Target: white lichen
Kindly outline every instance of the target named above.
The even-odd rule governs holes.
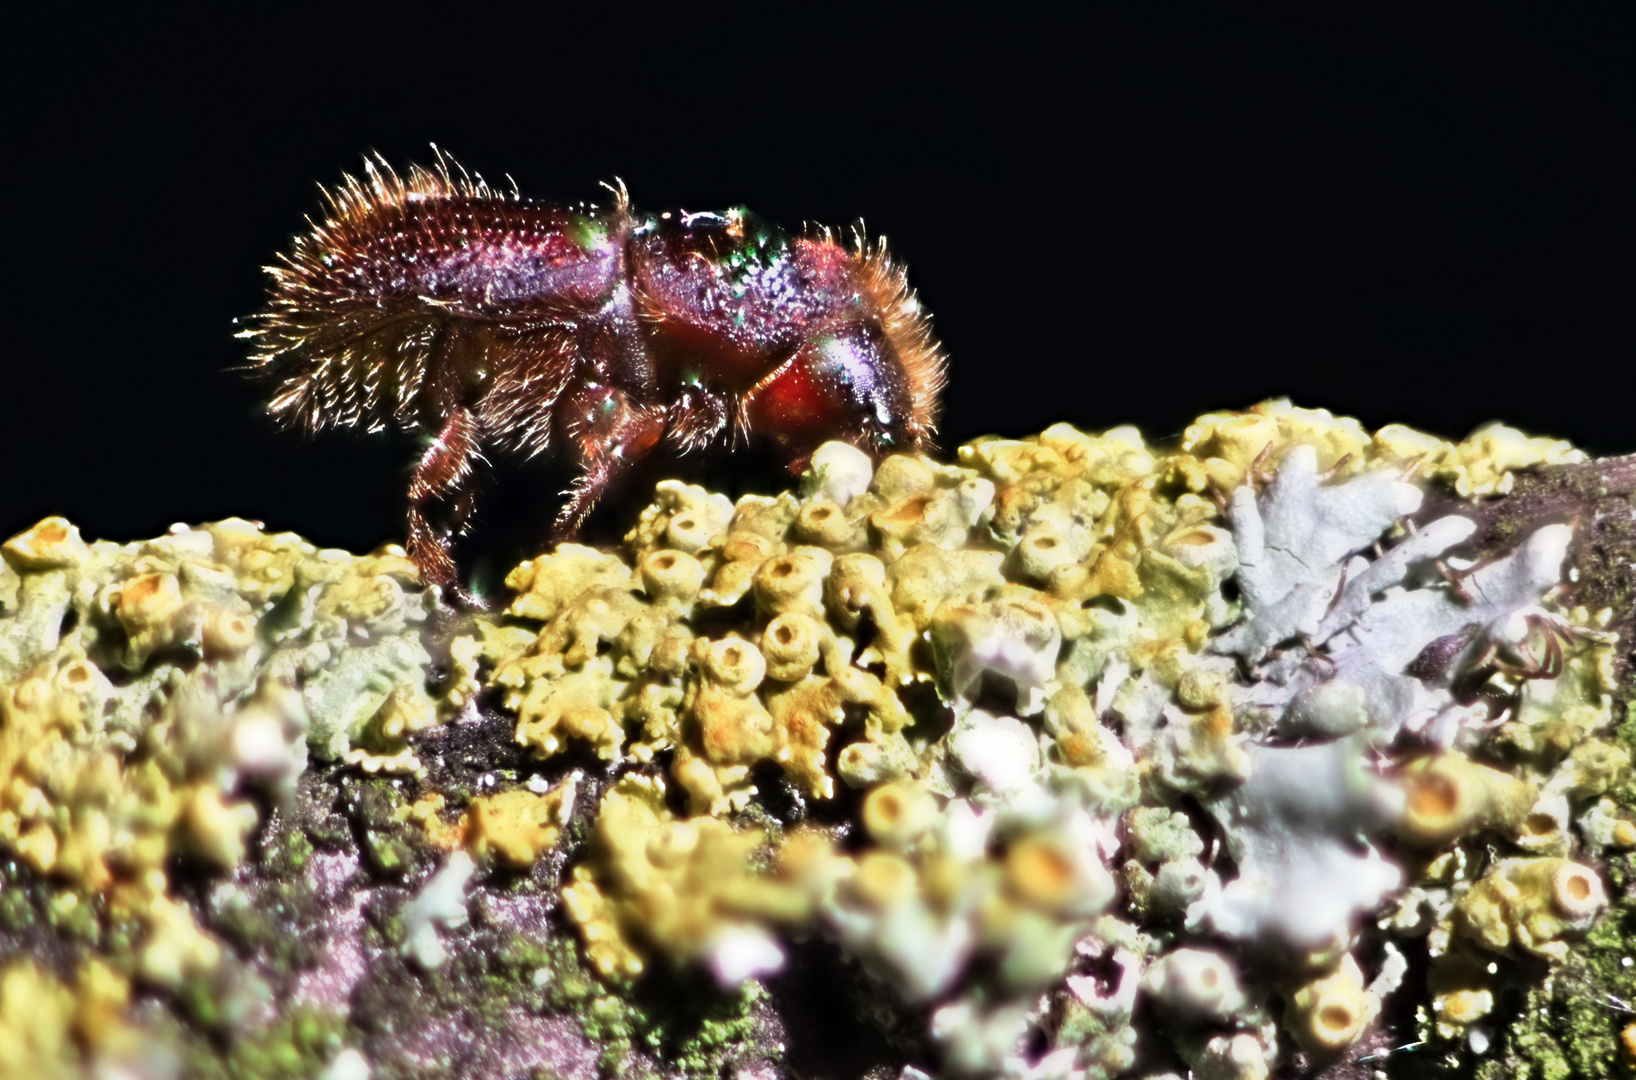
[[[443,965],[449,957],[438,930],[453,930],[465,925],[468,920],[465,892],[476,869],[475,861],[463,850],[457,850],[448,857],[443,867],[430,876],[406,906],[402,916],[404,939],[400,948],[403,954],[424,969],[434,969]]]
[[[1305,747],[1259,746],[1250,748],[1251,774],[1245,784],[1206,805],[1226,829],[1229,851],[1238,867],[1237,876],[1189,910],[1189,921],[1239,941],[1280,946],[1301,957],[1346,949],[1361,914],[1374,909],[1404,880],[1401,869],[1359,838],[1382,834],[1401,812],[1403,793],[1369,768],[1367,739],[1353,738]]]

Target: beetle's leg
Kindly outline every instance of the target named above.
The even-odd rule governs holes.
[[[407,534],[409,556],[419,569],[426,584],[441,586],[446,594],[462,602],[468,601],[459,584],[458,572],[450,553],[450,538],[461,530],[474,510],[479,466],[485,463],[479,444],[479,429],[475,416],[466,407],[455,407],[422,456],[411,477],[408,491]],[[436,501],[447,507],[436,527],[428,516],[428,505]]]
[[[725,446],[735,430],[734,405],[724,396],[691,386],[684,386],[667,411],[665,438],[666,450],[677,455],[689,454],[714,446]],[[747,424],[740,417],[737,426],[741,431]]]
[[[620,389],[594,382],[565,397],[559,408],[559,422],[568,434],[581,465],[581,473],[566,493],[567,499],[553,526],[553,538],[559,541],[574,537],[602,494],[636,463],[652,452],[666,431],[666,411],[659,407],[639,405]]]

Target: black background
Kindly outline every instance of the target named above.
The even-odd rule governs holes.
[[[225,369],[244,360],[231,320],[258,308],[265,264],[317,206],[314,182],[332,182],[374,148],[396,164],[429,160],[432,140],[493,180],[509,172],[528,195],[595,198],[598,180],[621,176],[642,208],[749,206],[776,222],[867,220],[905,259],[954,361],[943,434],[946,446],[983,432],[1026,433],[1063,418],[1092,429],[1133,421],[1155,436],[1174,434],[1196,413],[1282,394],[1379,424],[1400,420],[1455,437],[1496,416],[1607,453],[1636,449],[1631,400],[1631,17],[1616,4],[1581,3],[1453,14],[1286,16],[1254,3],[1087,5],[1058,16],[940,7],[935,14],[759,4],[689,4],[638,15],[604,4],[490,10],[372,5],[369,15],[160,16],[39,10],[6,26],[4,332],[0,346],[0,535],[61,512],[94,537],[128,539],[237,512],[358,550],[397,535],[406,443],[332,435],[310,443],[276,432],[258,412],[258,388]],[[543,519],[556,507],[548,484],[528,491]]]

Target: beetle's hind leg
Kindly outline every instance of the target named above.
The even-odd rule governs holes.
[[[479,425],[470,409],[458,406],[449,413],[443,426],[422,455],[411,476],[408,490],[407,543],[409,557],[417,566],[426,585],[439,585],[447,596],[463,605],[471,601],[460,585],[458,571],[450,551],[451,539],[462,531],[474,510],[480,471],[487,463],[481,452]],[[435,506],[439,511],[435,521],[429,511]]]
[[[668,419],[665,408],[636,404],[621,390],[598,384],[593,384],[565,398],[559,406],[559,424],[568,432],[582,471],[566,493],[567,498],[553,525],[553,539],[560,541],[574,538],[599,499],[630,467],[653,451],[663,437]]]

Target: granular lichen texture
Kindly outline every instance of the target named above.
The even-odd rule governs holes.
[[[972,441],[947,460],[822,447],[795,491],[733,498],[679,481],[660,482],[619,547],[560,544],[515,567],[489,613],[451,612],[395,547],[356,557],[234,519],[121,546],[51,518],[6,542],[0,577],[0,1074],[73,1077],[539,1077],[946,1078],[1605,1077],[1634,1066],[1636,987],[1630,954],[1636,790],[1628,677],[1636,563],[1636,465],[1493,425],[1458,443],[1276,402],[1203,416],[1175,444],[1151,444],[1133,427]]]

